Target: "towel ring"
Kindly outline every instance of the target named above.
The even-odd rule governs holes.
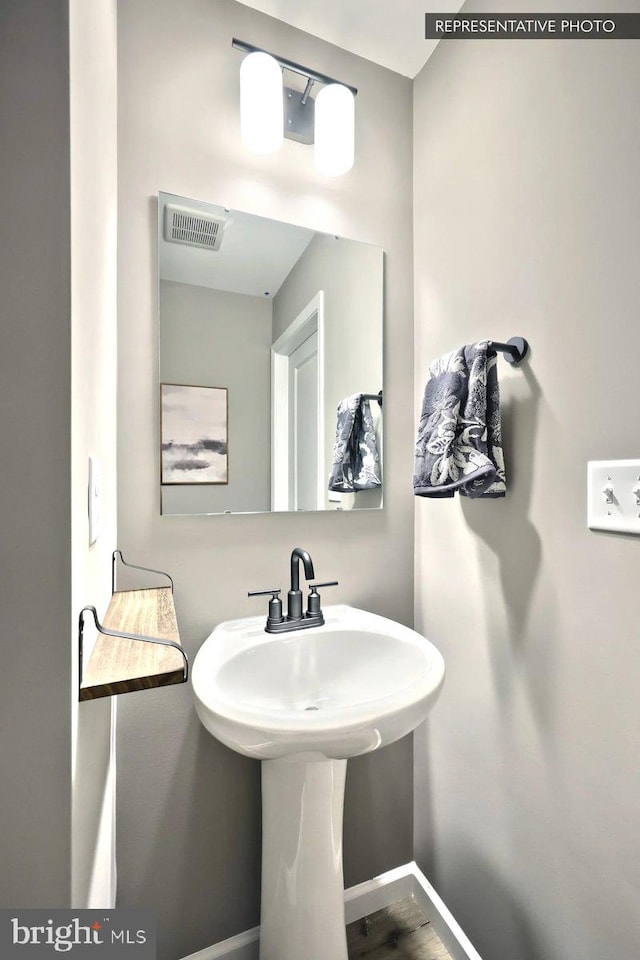
[[[529,346],[527,340],[521,337],[513,337],[505,343],[489,340],[488,345],[489,349],[503,353],[506,361],[513,365],[517,365],[524,359],[528,352]]]

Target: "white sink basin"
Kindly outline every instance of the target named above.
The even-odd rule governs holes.
[[[201,647],[193,663],[192,678],[197,713],[208,732],[234,750],[256,759],[273,759],[300,754],[300,759],[343,759],[374,750],[404,736],[424,720],[439,691],[444,677],[444,660],[436,648],[420,634],[386,618],[344,605],[325,608],[325,626],[276,635],[265,633],[265,616],[229,621],[219,625]]]
[[[192,668],[196,711],[207,730],[223,743],[244,755],[262,760],[262,874],[260,960],[348,960],[343,899],[342,820],[347,758],[375,750],[406,735],[425,719],[444,679],[444,660],[436,648],[421,635],[393,621],[347,606],[326,607],[324,626],[279,634],[265,633],[265,616],[225,622],[217,627],[199,650]]]

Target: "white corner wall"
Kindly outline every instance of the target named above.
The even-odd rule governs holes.
[[[546,41],[443,41],[414,84],[414,133],[416,358],[415,411],[419,409],[428,362],[448,349],[483,338],[528,337],[531,357],[518,369],[498,359],[509,492],[505,501],[421,500],[416,503],[416,625],[443,651],[448,672],[441,698],[416,741],[416,857],[483,957],[499,960],[592,960],[637,956],[640,939],[640,732],[638,698],[640,663],[637,604],[640,539],[590,532],[586,525],[586,460],[637,457],[640,432],[638,393],[640,250],[640,130],[637,119],[640,61],[638,41]],[[547,3],[485,1],[465,4],[465,12],[550,9]],[[565,3],[561,9],[640,12],[640,2]]]
[[[92,603],[102,618],[110,596],[111,577],[110,558],[116,543],[117,234],[117,0],[70,0],[71,222],[71,374],[72,608],[71,637],[72,659],[71,710],[73,721],[72,760],[73,791],[72,820],[72,904],[75,908],[115,906],[115,697],[78,704],[77,619],[81,607]],[[102,467],[102,535],[90,548],[87,510],[88,456],[99,457]],[[90,620],[86,630],[85,664],[96,633]]]

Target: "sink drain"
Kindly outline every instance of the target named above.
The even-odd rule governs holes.
[[[304,708],[305,712],[310,711],[318,711],[319,707],[315,705],[311,705]]]

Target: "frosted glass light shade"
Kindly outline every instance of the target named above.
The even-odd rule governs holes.
[[[266,155],[274,153],[282,146],[284,125],[283,106],[283,86],[281,69],[276,59],[264,52],[252,52],[242,61],[240,69],[240,96],[241,134],[244,144],[253,152]]]
[[[340,84],[329,84],[321,89],[315,100],[315,164],[319,172],[329,176],[339,176],[349,171],[354,164],[355,135],[355,101],[353,93],[346,87]]]

